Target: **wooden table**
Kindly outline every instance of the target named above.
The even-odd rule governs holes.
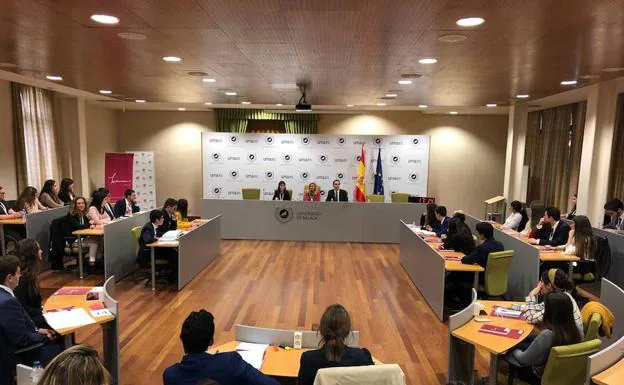
[[[574,255],[569,255],[565,254],[560,250],[555,250],[547,252],[541,252],[545,249],[542,247],[538,247],[540,250],[540,262],[568,262],[568,279],[572,280],[574,262],[578,261],[581,259]]]
[[[79,274],[80,280],[84,278],[83,258],[82,247],[83,249],[82,242],[82,238],[86,236],[104,236],[104,231],[103,227],[95,227],[97,228],[79,230],[72,232],[72,236],[73,235],[77,236],[78,244],[79,260],[78,258],[79,266]]]
[[[609,368],[602,372],[592,377],[592,382],[598,385],[620,385],[624,383],[624,358]]]
[[[424,239],[428,245],[432,247],[442,258],[457,258],[455,259],[445,259],[444,266],[446,271],[474,273],[474,278],[473,285],[475,289],[478,289],[479,273],[485,271],[485,269],[479,265],[475,264],[463,264],[460,259],[464,257],[463,253],[450,250],[441,250],[443,243],[440,243],[439,239],[430,237],[425,237]]]
[[[509,307],[513,304],[523,304],[519,302],[497,301],[483,301],[479,300],[478,303],[484,305],[485,310],[488,314],[487,318],[491,318],[492,322],[477,322],[473,319],[463,326],[451,332],[454,337],[458,338],[477,347],[481,347],[490,353],[490,384],[495,385],[498,368],[498,357],[517,345],[530,335],[534,329],[533,325],[524,320],[517,319],[501,318],[489,315],[492,313],[494,306],[498,306]],[[523,331],[522,335],[517,339],[508,338],[479,332],[479,329],[485,324],[514,329],[518,329]]]
[[[18,218],[16,219],[6,219],[0,220],[0,242],[1,256],[5,256],[6,254],[5,234],[4,229],[4,225],[25,225],[26,221],[25,218]]]
[[[59,295],[55,293],[45,302],[43,310],[46,312],[56,309],[67,308],[71,307],[84,309],[91,317],[90,306],[98,303],[98,301],[86,301],[86,294],[78,295]],[[101,325],[109,322],[115,319],[114,315],[103,317],[93,318],[96,324]],[[75,332],[84,326],[81,327],[56,330],[60,335],[65,336]],[[70,287],[73,289],[93,289],[93,287]],[[103,295],[100,292],[100,297]],[[99,302],[102,302],[101,297]]]
[[[155,275],[156,271],[155,262],[155,248],[179,248],[179,241],[158,241],[145,245],[151,249],[150,256],[151,254],[151,272],[152,290],[155,290],[155,281],[156,283]]]

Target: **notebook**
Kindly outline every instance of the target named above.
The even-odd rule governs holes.
[[[499,326],[485,324],[480,327],[479,332],[494,335],[515,339],[520,338],[523,334],[523,330],[507,328]]]

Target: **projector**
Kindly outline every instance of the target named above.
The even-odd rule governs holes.
[[[305,102],[301,102],[297,104],[295,110],[298,112],[311,112],[312,110],[312,105],[309,104]]]

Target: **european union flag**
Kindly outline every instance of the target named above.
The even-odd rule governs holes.
[[[376,169],[374,183],[374,189],[373,193],[379,195],[384,195],[383,181],[382,164],[381,153],[381,149],[379,148],[377,160],[377,164]]]

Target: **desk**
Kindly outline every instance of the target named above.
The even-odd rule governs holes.
[[[540,251],[539,257],[541,262],[568,262],[568,277],[571,281],[572,279],[574,262],[581,260],[579,257],[572,255],[568,255],[564,254],[561,250],[555,250],[547,252],[543,252],[544,248],[541,246],[537,247]]]
[[[624,287],[624,233],[611,230],[606,230],[594,228],[593,231],[594,235],[597,235],[607,239],[608,241],[611,252],[611,266],[605,278],[608,279],[620,287]]]
[[[5,234],[4,229],[4,225],[25,225],[26,222],[24,218],[20,218],[18,219],[6,219],[0,220],[0,240],[1,256],[5,256],[6,254]]]
[[[600,373],[592,377],[593,382],[598,385],[621,385],[624,381],[624,358],[617,363],[611,367]]]
[[[306,351],[311,349],[295,349],[287,350],[281,349],[275,350],[273,346],[269,346],[266,351],[262,366],[260,370],[263,374],[274,377],[297,378],[299,370],[301,355]],[[238,341],[232,341],[221,345],[214,347],[209,350],[210,353],[235,351],[240,342]]]
[[[399,243],[399,234],[396,226],[402,218],[408,222],[419,221],[421,215],[425,210],[426,204],[412,203],[370,203],[275,201],[203,199],[201,216],[209,218],[222,213],[222,223],[221,234],[224,239],[247,239],[293,241],[337,242],[392,243]]]
[[[82,252],[83,247],[82,242],[83,237],[90,236],[104,236],[104,228],[96,228],[94,229],[87,229],[79,230],[72,232],[72,236],[73,235],[77,236],[78,244],[79,256],[78,261],[79,271],[79,275],[80,279],[84,279],[83,255],[83,250]]]
[[[411,225],[407,225],[404,221],[400,221],[400,262],[410,278],[436,315],[441,321],[443,320],[444,298],[445,280],[447,271],[474,273],[474,284],[477,288],[479,273],[485,271],[480,265],[470,265],[462,264],[460,260],[445,260],[444,256],[460,257],[464,254],[438,250],[439,242],[432,243],[435,238],[427,237],[423,239],[412,231]]]

